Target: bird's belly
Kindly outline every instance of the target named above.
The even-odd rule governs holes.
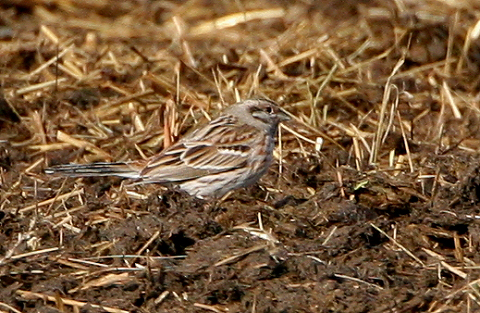
[[[250,186],[257,182],[265,173],[267,171],[270,164],[270,158],[263,160],[258,160],[258,164],[253,164],[251,165],[257,169],[247,168],[240,168],[230,171],[199,177],[195,179],[184,182],[179,185],[180,188],[191,195],[200,198],[220,198],[232,190]]]

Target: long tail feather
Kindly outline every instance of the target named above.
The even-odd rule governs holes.
[[[120,162],[116,163],[102,163],[80,164],[68,164],[55,166],[45,169],[45,173],[49,174],[72,177],[82,177],[105,176],[115,176],[125,178],[140,178],[140,171],[129,163]]]

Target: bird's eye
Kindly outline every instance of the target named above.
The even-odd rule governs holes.
[[[267,106],[266,111],[268,114],[272,114],[273,112],[273,108],[272,107],[268,107]]]

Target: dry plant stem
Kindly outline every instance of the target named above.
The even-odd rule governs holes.
[[[73,138],[73,137],[59,130],[58,132],[57,130],[57,140],[67,143],[68,143],[78,148],[85,149],[99,156],[100,158],[105,159],[111,159],[111,156],[106,152],[89,142]]]
[[[257,297],[257,296],[255,293],[253,296],[252,308],[251,313],[256,313]]]
[[[445,59],[447,60],[451,58],[453,45],[454,41],[454,37],[453,35],[455,32],[458,25],[459,19],[459,13],[457,10],[454,15],[454,17],[453,22],[449,24],[449,33],[447,43],[447,48],[446,55]],[[446,62],[444,69],[444,75],[448,78],[451,74],[451,70],[450,63]]]
[[[480,284],[480,279],[478,279],[471,282],[467,285],[446,296],[447,299],[452,299],[453,297],[458,295],[458,293],[465,292],[465,289],[472,288],[478,288],[478,287]]]
[[[132,255],[109,255],[105,256],[91,257],[85,258],[85,260],[96,259],[94,260],[101,259],[113,259],[120,258],[118,259],[129,258],[147,258],[155,260],[163,260],[178,259],[182,259],[186,258],[186,255],[166,256],[152,256]]]
[[[56,192],[54,200],[51,202],[47,209],[45,213],[46,218],[51,217],[51,215],[50,213],[53,207],[53,206],[60,195],[60,193],[64,190],[65,182],[66,184],[66,179],[64,179],[60,187]],[[37,214],[38,212],[38,208],[36,208]]]
[[[155,299],[154,303],[157,305],[161,303],[170,293],[170,291],[166,290],[165,291],[161,293],[159,297]]]
[[[319,107],[319,100],[321,92],[322,92],[331,80],[333,76],[338,68],[338,64],[336,63],[335,63],[327,75],[318,89],[315,96],[313,100],[313,104],[311,112],[310,121],[311,124],[315,127],[319,126],[320,121],[319,112],[321,111]]]
[[[34,209],[38,207],[47,205],[57,201],[65,200],[72,197],[83,194],[85,190],[81,189],[80,190],[76,190],[47,200],[42,201],[33,205],[28,206],[19,210],[18,212],[21,213],[25,213]]]
[[[129,272],[124,272],[118,274],[114,273],[110,273],[88,281],[83,283],[76,287],[69,290],[68,291],[69,294],[73,294],[81,290],[85,290],[97,287],[101,287],[116,284],[125,284],[130,281],[136,278],[129,276]]]
[[[336,231],[337,230],[337,226],[334,226],[333,228],[325,239],[322,243],[323,246],[327,245],[328,241],[329,241]]]
[[[51,296],[39,293],[26,291],[22,290],[17,290],[16,293],[25,298],[42,299],[57,303],[59,305],[58,301],[61,301],[65,305],[81,308],[88,305],[94,308],[104,310],[110,313],[129,313],[129,311],[122,310],[114,308],[83,302],[72,300],[67,299],[59,297]]]
[[[403,125],[400,115],[400,114],[397,110],[397,116],[401,130],[402,135],[406,151],[410,169],[411,174],[412,173],[414,173],[414,169],[412,157],[410,151],[409,145]]]
[[[225,101],[222,94],[224,94],[221,92],[222,88],[222,87],[216,73],[214,69],[212,69],[212,74],[214,81],[215,86],[218,92],[222,106],[226,105],[225,104]]]
[[[352,66],[342,70],[337,73],[338,75],[342,76],[350,72],[355,71],[374,62],[374,61],[382,59],[388,56],[394,49],[393,47],[388,49],[379,55],[375,56],[370,59],[356,64]]]
[[[36,251],[34,251],[22,254],[12,256],[10,259],[15,260],[22,259],[20,258],[25,258],[30,256],[37,255],[41,254],[48,253],[60,250],[60,248],[58,247],[52,247],[54,248],[49,248]]]
[[[158,231],[156,231],[146,243],[137,251],[137,255],[140,256],[145,250],[151,244],[159,237],[160,233],[159,229]],[[134,264],[137,259],[135,258],[130,262],[133,264]]]
[[[109,103],[98,107],[94,109],[94,112],[96,116],[101,117],[112,114],[119,111],[118,105],[119,106],[120,106],[133,100],[137,100],[147,96],[152,95],[155,93],[153,90],[145,90],[147,91],[142,91],[125,97],[115,101]]]
[[[196,307],[206,310],[211,311],[217,313],[224,313],[228,311],[229,310],[222,310],[214,306],[198,303],[194,303],[193,306]]]
[[[268,243],[266,244],[261,244],[244,250],[244,251],[237,254],[233,256],[231,256],[214,264],[215,267],[221,266],[227,264],[232,263],[245,256],[252,253],[268,248],[271,245]]]
[[[251,76],[252,78],[252,82],[249,90],[247,94],[249,98],[250,97],[253,97],[259,88],[260,84],[260,78],[259,78],[261,71],[263,68],[262,64],[259,64],[255,73]]]
[[[285,111],[285,112],[291,119],[300,124],[317,135],[327,140],[331,143],[337,147],[342,150],[346,150],[340,144],[325,133],[312,126],[290,113]],[[282,124],[282,128],[283,128],[302,139],[308,142],[309,139],[290,128]],[[311,143],[315,145],[315,143],[312,139]]]
[[[402,250],[415,260],[418,263],[423,267],[425,267],[425,264],[417,257],[411,252],[407,249],[395,239],[390,236],[381,229],[379,228],[375,225],[371,223],[370,224],[371,226],[383,235],[387,237],[390,240]]]
[[[66,82],[68,80],[65,78],[58,78],[60,79],[51,80],[46,82],[40,83],[16,90],[15,94],[18,96],[48,88],[49,87],[55,86],[57,84]]]
[[[361,160],[363,159],[360,147],[359,148],[358,138],[354,137],[352,138],[353,140],[354,156],[356,167],[358,171],[361,171]]]
[[[272,75],[281,80],[291,80],[290,78],[283,73],[279,66],[275,63],[271,57],[264,49],[260,49],[259,51],[261,56],[264,63],[266,63],[266,67],[269,72],[272,72]]]
[[[289,58],[284,59],[283,61],[278,63],[279,68],[280,67],[284,67],[290,64],[301,61],[301,60],[309,58],[317,54],[318,52],[317,48],[314,48],[297,54]],[[336,65],[335,63],[333,67],[337,67],[337,63]],[[318,88],[320,89],[318,90],[322,89],[324,88]],[[330,75],[330,74],[331,73],[327,74]]]
[[[472,40],[474,41],[479,38],[480,30],[480,19],[478,20],[477,20],[476,24],[469,28],[467,34],[466,34],[464,43],[462,51],[462,56],[459,60],[457,64],[456,70],[456,74],[458,75],[462,69],[464,65],[464,64],[468,58],[468,50],[469,52],[471,46]]]
[[[372,146],[372,152],[370,155],[369,164],[373,164],[377,162],[377,158],[380,147],[381,139],[384,132],[384,120],[387,107],[389,100],[390,102],[391,82],[392,78],[397,72],[404,63],[404,58],[401,58],[397,63],[391,73],[385,85],[383,98],[379,116],[379,120],[374,140]]]
[[[435,69],[437,69],[443,66],[448,63],[454,63],[458,60],[454,58],[449,59],[451,60],[445,60],[434,62],[416,67],[406,71],[397,74],[393,76],[393,79],[403,78],[409,76],[411,76],[417,74],[421,72],[428,71]],[[382,82],[386,82],[389,78],[379,81]]]
[[[246,23],[253,20],[258,19],[265,19],[280,18],[285,15],[285,10],[282,8],[274,8],[270,9],[249,11],[231,14],[211,21],[203,22],[198,25],[194,27],[189,31],[189,35],[194,36],[199,36],[203,35],[207,33],[215,32],[222,29],[232,27],[238,24],[242,23]]]
[[[334,274],[334,276],[340,278],[353,281],[364,284],[377,289],[381,290],[385,289],[380,286],[370,283],[367,282],[360,279],[344,275],[340,274]]]
[[[59,54],[52,58],[48,61],[44,63],[35,70],[29,74],[24,77],[25,80],[29,79],[39,73],[52,64],[56,62],[61,58],[74,47],[74,44],[72,44],[70,45],[59,53]]]
[[[447,99],[447,101],[451,108],[455,118],[460,120],[462,119],[462,115],[451,92],[451,91],[446,81],[444,81],[442,85],[442,89],[443,93],[442,92],[443,97]]]
[[[381,143],[381,145],[384,145],[388,137],[388,135],[393,125],[397,111],[399,102],[399,91],[397,87],[398,86],[392,85],[392,89],[395,90],[395,98],[390,107],[390,111],[388,123],[385,129]]]
[[[172,100],[168,100],[165,106],[166,106],[163,116],[164,118],[164,138],[163,149],[165,149],[172,145],[174,140],[173,136],[174,132],[175,124],[175,117],[174,119],[175,113],[175,104]]]
[[[22,313],[22,312],[7,304],[2,302],[0,302],[0,307],[3,307],[9,310],[10,310],[15,313]],[[2,310],[1,312],[3,312]]]

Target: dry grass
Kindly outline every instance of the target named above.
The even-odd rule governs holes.
[[[223,1],[25,1],[5,0],[0,5],[0,79],[2,86],[0,104],[0,289],[0,311],[11,312],[98,310],[112,312],[140,311],[183,312],[265,312],[270,311],[335,312],[385,311],[472,312],[480,310],[479,157],[480,138],[479,73],[480,6],[474,1],[332,1],[315,2]],[[259,95],[274,99],[292,116],[293,121],[281,127],[281,143],[276,155],[279,164],[257,188],[237,192],[215,204],[205,204],[153,186],[126,188],[117,180],[60,180],[43,175],[42,168],[56,163],[144,159],[172,144],[193,125],[209,118],[229,103]]]

